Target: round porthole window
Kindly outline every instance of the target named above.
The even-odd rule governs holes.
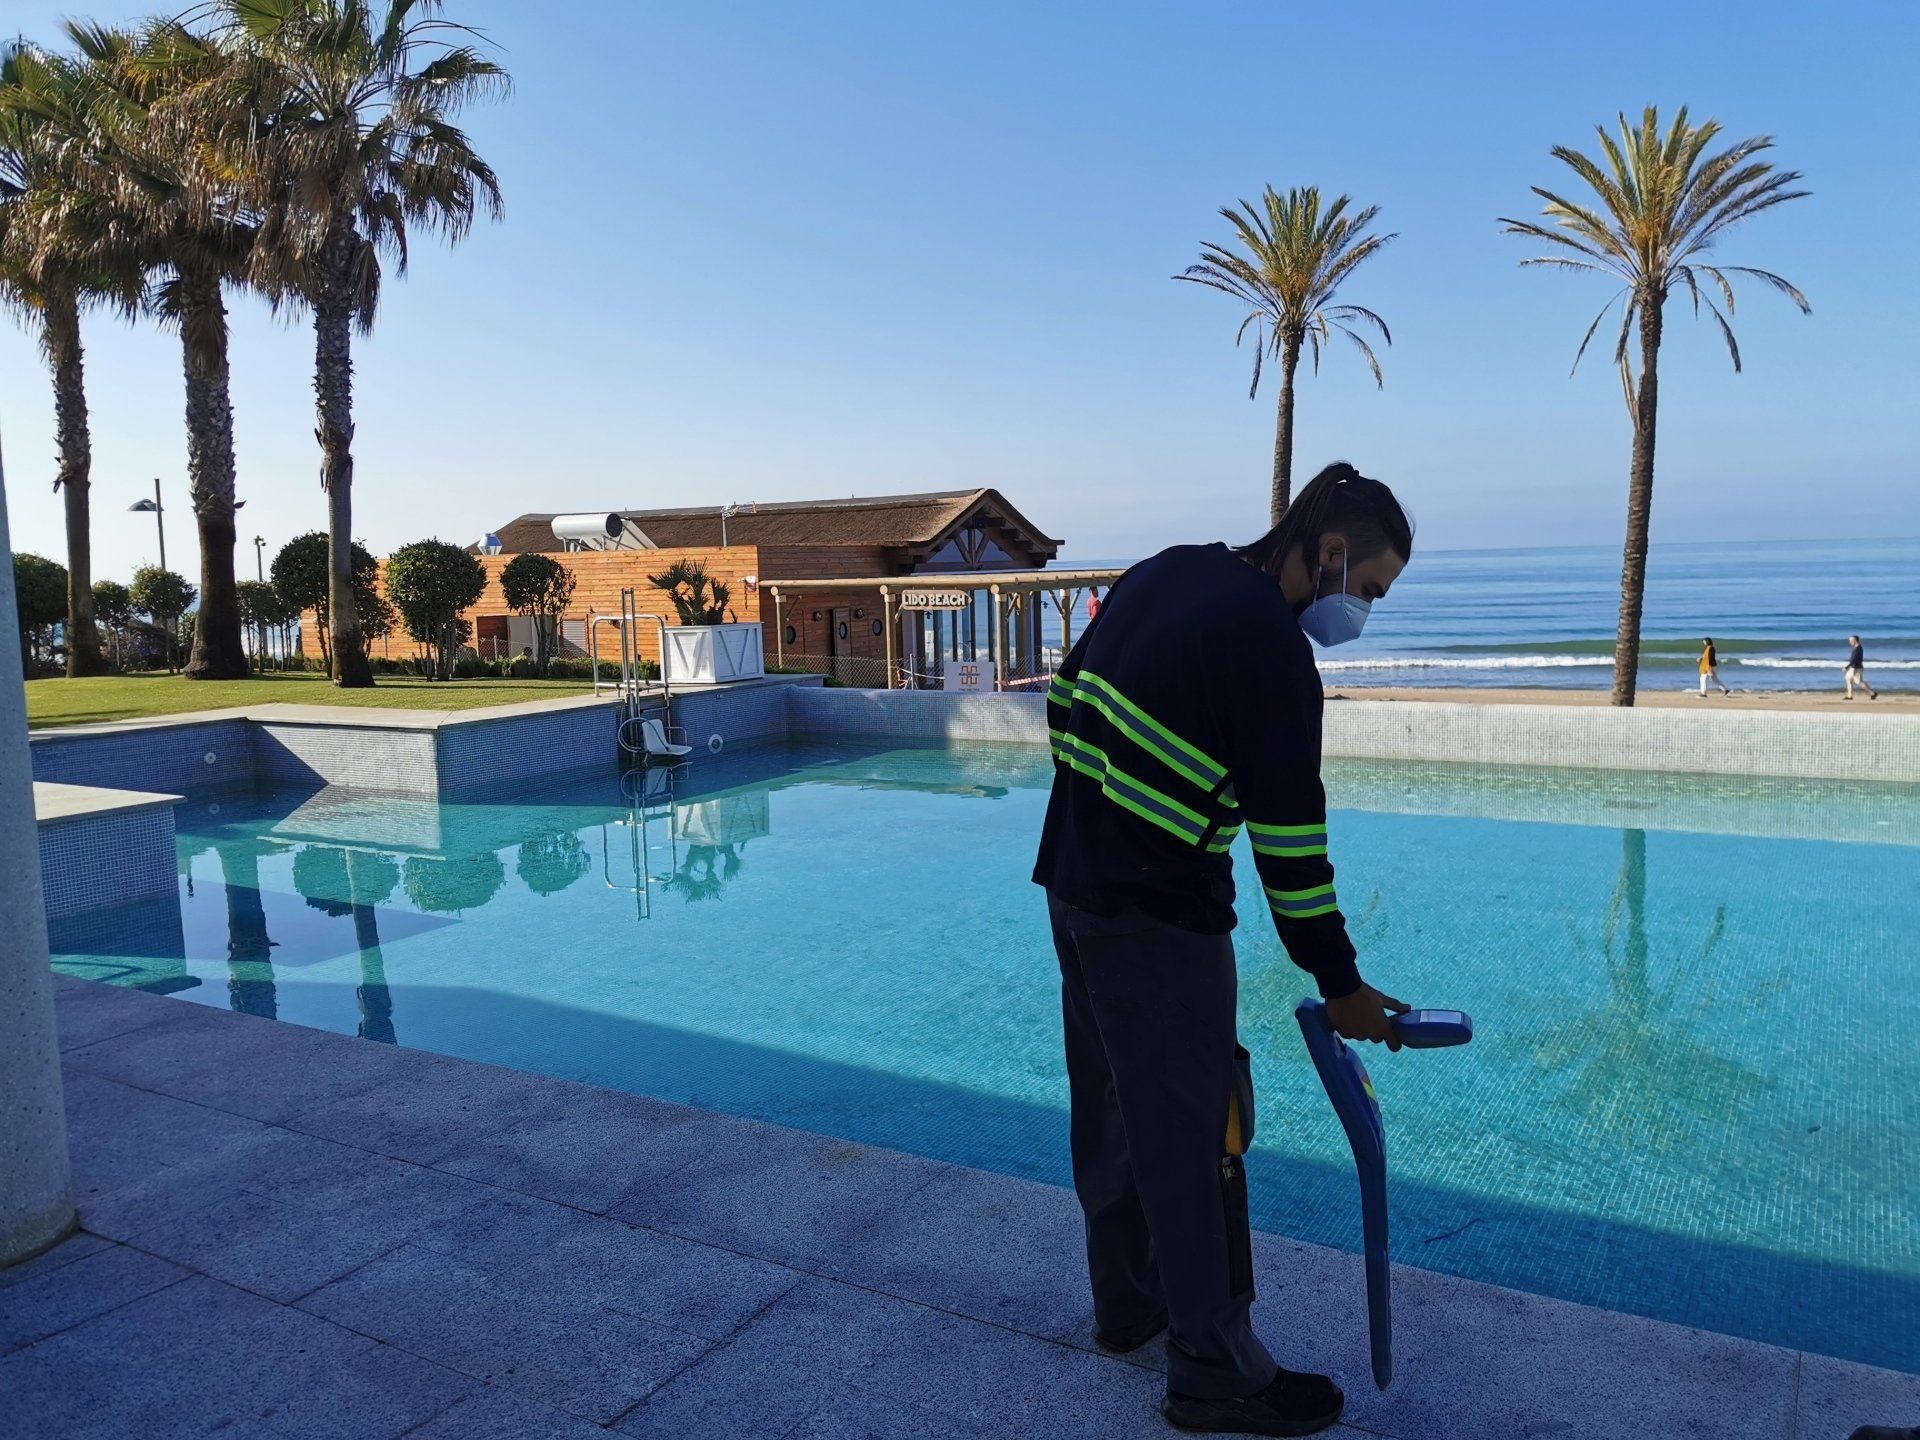
[[[883,622],[876,618],[872,623],[872,634],[877,637],[883,634]]]
[[[838,638],[843,639],[849,638],[850,632],[850,627],[847,621],[838,622],[837,629]]]
[[[784,629],[784,643],[789,644],[794,644],[797,640],[797,629],[792,625],[787,625]]]

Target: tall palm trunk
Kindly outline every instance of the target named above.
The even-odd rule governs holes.
[[[1283,336],[1282,371],[1278,397],[1269,523],[1278,524],[1290,502],[1290,481],[1293,449],[1294,401],[1294,384],[1303,336],[1290,334]]]
[[[359,868],[367,862],[350,849],[345,855],[356,944],[360,952],[361,980],[356,989],[360,1018],[357,1032],[360,1037],[390,1044],[397,1043],[392,1017],[392,997],[385,975],[379,935],[377,907],[366,897]]]
[[[1630,466],[1629,498],[1611,703],[1617,706],[1633,706],[1636,692],[1654,473],[1658,386],[1657,364],[1662,332],[1662,312],[1665,294],[1657,294],[1642,305],[1639,321],[1641,369],[1632,412],[1634,434]]]
[[[323,483],[328,495],[329,537],[328,619],[332,681],[337,687],[368,688],[374,683],[362,640],[353,590],[351,498],[353,459],[351,328],[352,269],[358,243],[350,228],[337,225],[325,244],[321,290],[315,307],[317,432],[323,453]]]
[[[106,668],[95,618],[91,576],[90,529],[90,435],[77,298],[69,292],[55,292],[45,308],[43,320],[47,351],[52,368],[59,461],[56,487],[63,491],[67,548],[66,674],[73,676],[99,673]]]
[[[277,991],[263,899],[260,888],[257,855],[243,844],[217,846],[227,911],[229,964],[229,1003],[232,1010],[269,1019],[277,1018]]]
[[[235,467],[228,359],[228,330],[218,274],[206,270],[182,268],[179,285],[186,396],[189,484],[201,552],[200,600],[191,655],[183,671],[188,679],[236,679],[251,673],[242,638],[235,574]]]

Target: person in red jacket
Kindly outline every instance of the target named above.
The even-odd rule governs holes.
[[[1252,1120],[1236,1054],[1232,842],[1246,831],[1263,896],[1288,956],[1313,977],[1342,1036],[1397,1046],[1389,1014],[1407,1007],[1363,981],[1335,892],[1320,771],[1323,694],[1310,641],[1326,647],[1353,640],[1412,555],[1412,525],[1389,488],[1341,463],[1313,478],[1266,537],[1236,550],[1222,544],[1175,546],[1127,570],[1049,685],[1048,714],[1056,773],[1033,877],[1045,890],[1062,979],[1074,1181],[1084,1215],[1097,1344],[1124,1353],[1168,1330],[1165,1418],[1186,1430],[1295,1436],[1336,1423],[1345,1399],[1331,1378],[1280,1369],[1249,1324],[1254,1282],[1245,1180],[1237,1152]]]

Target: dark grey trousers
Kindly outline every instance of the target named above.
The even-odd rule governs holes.
[[[1083,1210],[1096,1325],[1116,1331],[1168,1316],[1169,1390],[1207,1400],[1245,1396],[1263,1389],[1275,1375],[1275,1362],[1252,1331],[1249,1315],[1253,1292],[1244,1177],[1223,1155],[1229,1100],[1234,1083],[1237,980],[1230,936],[1195,935],[1131,910],[1110,918],[1077,909],[1048,894],[1049,914],[1062,974],[1066,1053],[1071,1095],[1071,1148],[1076,1191]]]

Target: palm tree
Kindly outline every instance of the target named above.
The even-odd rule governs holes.
[[[1292,188],[1284,196],[1267,186],[1262,209],[1246,201],[1218,212],[1234,227],[1243,253],[1215,243],[1203,243],[1203,261],[1175,277],[1223,291],[1249,307],[1235,336],[1238,345],[1251,326],[1257,338],[1250,399],[1256,394],[1265,357],[1270,353],[1281,365],[1272,478],[1271,521],[1277,524],[1289,502],[1293,445],[1294,381],[1303,345],[1308,348],[1316,374],[1323,347],[1337,330],[1361,351],[1378,385],[1383,386],[1382,370],[1368,341],[1351,326],[1356,323],[1373,327],[1388,345],[1392,340],[1386,323],[1372,311],[1356,305],[1333,303],[1338,286],[1360,265],[1397,236],[1365,233],[1379,213],[1375,205],[1348,216],[1349,196],[1341,195],[1322,211],[1318,187]]]
[[[1799,290],[1777,274],[1749,267],[1708,264],[1706,258],[1724,230],[1743,220],[1809,192],[1789,188],[1802,177],[1755,158],[1773,145],[1770,136],[1752,137],[1706,155],[1721,127],[1712,120],[1693,126],[1683,106],[1663,135],[1656,107],[1648,106],[1636,128],[1619,115],[1619,140],[1597,126],[1605,165],[1566,145],[1550,151],[1598,195],[1599,207],[1579,204],[1543,187],[1531,187],[1545,201],[1544,224],[1501,217],[1505,231],[1552,243],[1559,250],[1520,263],[1598,272],[1623,283],[1589,326],[1574,359],[1575,368],[1612,306],[1625,299],[1614,353],[1633,427],[1628,508],[1611,703],[1630,707],[1635,697],[1653,481],[1658,390],[1657,370],[1665,303],[1674,287],[1684,287],[1696,314],[1703,303],[1716,322],[1736,372],[1741,369],[1741,355],[1728,319],[1736,307],[1729,274],[1749,275],[1782,292],[1806,314],[1812,308]],[[1636,377],[1631,343],[1637,329],[1639,366]]]
[[[261,98],[269,121],[263,135],[262,235],[255,251],[256,279],[285,289],[314,311],[318,432],[329,512],[329,619],[334,683],[345,687],[373,684],[355,607],[351,558],[352,412],[352,327],[369,332],[376,313],[383,257],[404,273],[409,226],[437,231],[456,241],[466,233],[478,208],[498,219],[502,204],[497,178],[451,119],[467,102],[505,91],[506,72],[479,52],[476,31],[440,19],[440,0],[209,0],[222,37],[245,61],[235,79]]]
[[[68,675],[94,674],[106,668],[93,609],[90,538],[90,432],[80,320],[83,309],[106,300],[131,314],[142,282],[138,266],[101,232],[87,196],[72,183],[71,156],[49,116],[84,110],[87,78],[75,64],[20,43],[0,54],[0,299],[39,339],[53,378],[58,464],[54,486],[64,497],[68,583],[65,632]]]
[[[241,90],[223,83],[230,61],[218,47],[174,21],[154,21],[139,34],[69,21],[65,32],[100,83],[95,104],[74,138],[94,163],[93,187],[106,197],[129,242],[159,275],[149,294],[150,308],[182,338],[189,483],[201,554],[200,605],[185,675],[190,679],[242,679],[251,673],[242,637],[234,563],[237,499],[224,286],[247,274],[255,229],[243,206],[244,166],[257,125]]]

